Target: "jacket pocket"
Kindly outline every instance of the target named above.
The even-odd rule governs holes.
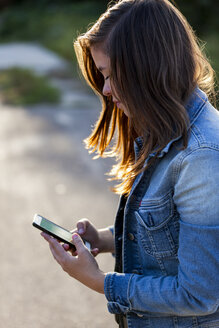
[[[179,218],[177,213],[174,209],[174,205],[172,201],[172,198],[167,196],[167,197],[152,203],[143,202],[139,208],[135,213],[138,224],[138,231],[141,243],[146,253],[157,258],[173,257],[177,257],[178,244],[179,228]]]

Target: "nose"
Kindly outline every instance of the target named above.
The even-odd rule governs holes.
[[[107,79],[104,84],[102,92],[104,96],[108,96],[112,95],[111,90],[111,88],[109,79]]]

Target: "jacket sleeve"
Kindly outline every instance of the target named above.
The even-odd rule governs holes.
[[[105,294],[108,301],[108,308],[111,313],[121,313],[134,312],[140,315],[150,315],[154,316],[167,315],[189,316],[196,315],[205,315],[213,313],[218,310],[219,302],[219,189],[219,150],[206,147],[189,153],[182,160],[175,175],[176,177],[174,195],[174,201],[180,216],[180,227],[178,257],[179,263],[177,276],[162,276],[158,277],[147,275],[108,273],[105,279]]]

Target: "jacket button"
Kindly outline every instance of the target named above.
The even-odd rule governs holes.
[[[137,314],[138,317],[142,318],[143,316],[143,314]]]
[[[133,272],[131,273],[135,274],[139,274],[139,271],[135,269],[131,271]]]
[[[128,233],[128,239],[132,241],[135,239],[134,235],[132,233]]]

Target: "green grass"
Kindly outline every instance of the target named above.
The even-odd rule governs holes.
[[[55,87],[51,86],[47,78],[40,76],[35,75],[32,71],[25,69],[16,68],[13,68],[2,71],[0,75],[0,93],[2,102],[6,104],[17,105],[32,105],[38,103],[58,103],[60,100],[60,92]]]

